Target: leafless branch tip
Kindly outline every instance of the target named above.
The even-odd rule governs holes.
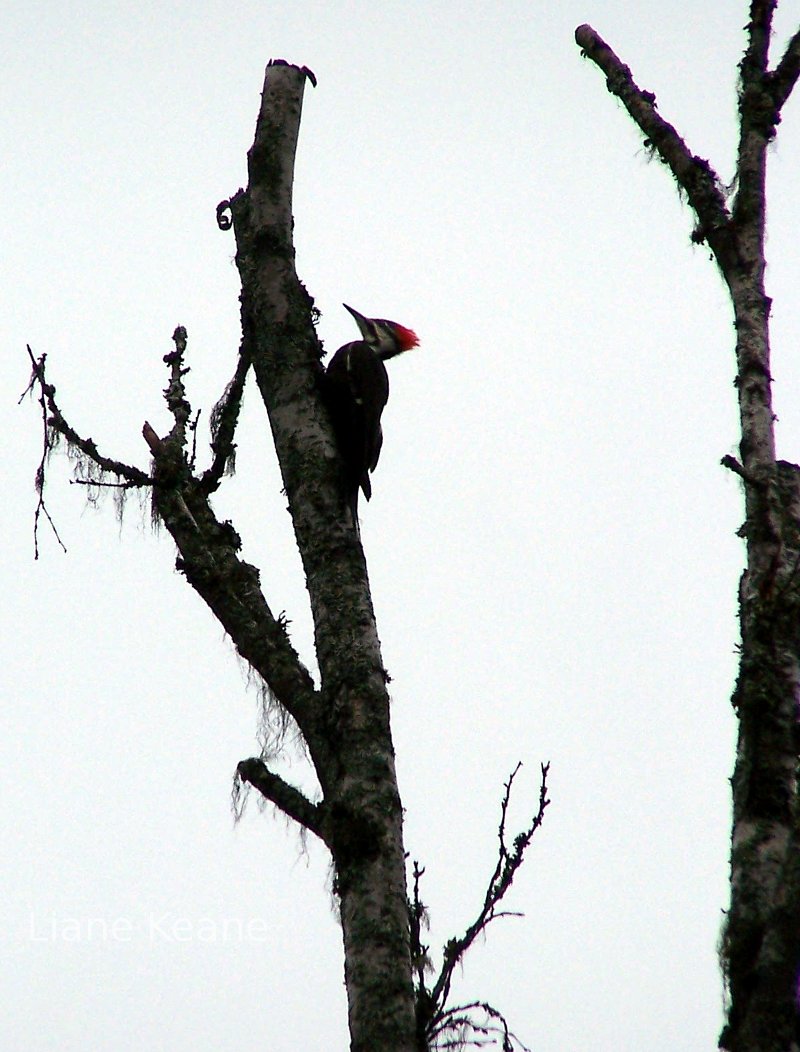
[[[507,817],[514,781],[522,765],[518,763],[505,784],[498,830],[498,856],[496,865],[489,881],[482,906],[477,916],[462,936],[449,940],[444,947],[442,969],[432,988],[428,991],[424,979],[428,948],[421,943],[421,921],[425,913],[419,894],[419,880],[424,871],[415,862],[413,896],[409,903],[413,951],[417,956],[417,1009],[420,1028],[430,1041],[437,1038],[436,1048],[461,1047],[466,1043],[476,1043],[475,1035],[488,1034],[493,1028],[503,1035],[503,1052],[513,1049],[512,1038],[520,1048],[525,1048],[510,1033],[502,1016],[486,1003],[478,1002],[456,1008],[447,1008],[453,974],[478,936],[483,933],[491,922],[501,917],[521,915],[499,909],[499,904],[510,888],[534,834],[542,824],[549,801],[547,790],[548,764],[541,764],[541,777],[537,809],[528,827],[516,835],[509,846],[507,839]],[[476,1022],[471,1013],[475,1008],[482,1008],[492,1021],[488,1031]],[[444,1036],[450,1044],[440,1041]]]

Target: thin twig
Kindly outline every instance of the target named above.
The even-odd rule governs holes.
[[[522,765],[518,763],[505,785],[498,831],[499,846],[497,863],[488,884],[484,902],[477,917],[461,937],[449,940],[444,949],[444,960],[440,974],[431,992],[432,1001],[438,1008],[431,1025],[437,1025],[442,1016],[449,995],[453,972],[476,938],[493,920],[513,914],[497,911],[497,906],[510,888],[516,873],[523,861],[524,853],[537,829],[541,826],[549,800],[547,794],[547,778],[550,763],[541,765],[541,778],[538,807],[529,827],[515,837],[510,850],[506,843],[506,822],[513,782]]]
[[[90,479],[69,479],[70,485],[76,485],[85,486],[91,488],[107,488],[119,490],[126,490],[139,487],[138,483],[127,480],[122,482],[109,482],[88,478]]]
[[[190,422],[189,427],[192,437],[192,449],[189,464],[190,471],[194,472],[196,462],[197,442],[197,431],[201,413],[201,409],[198,409],[195,415],[194,420]]]
[[[418,986],[418,996],[427,999],[428,995],[425,983],[425,972],[431,967],[428,955],[429,946],[422,943],[421,936],[422,928],[428,926],[428,915],[427,910],[420,896],[420,881],[425,872],[424,868],[415,860],[413,864],[413,884],[412,897],[409,903],[409,916],[412,965],[417,974]]]
[[[35,487],[38,497],[37,504],[34,515],[34,557],[37,561],[39,557],[38,532],[40,515],[44,514],[62,550],[66,553],[67,549],[46,506],[44,496],[46,469],[47,461],[54,445],[51,431],[48,427],[47,414],[47,404],[43,392],[38,400],[42,410],[42,424],[43,442],[42,455],[35,474]],[[18,400],[18,406],[26,396],[31,395],[37,382],[44,388],[45,353],[37,360],[28,344],[27,350],[32,363],[32,370],[28,385]]]
[[[438,1025],[427,1034],[428,1041],[434,1043],[437,1049],[461,1049],[469,1045],[480,1047],[496,1043],[495,1035],[501,1036],[503,1052],[513,1052],[515,1044],[523,1052],[532,1052],[509,1028],[505,1017],[489,1003],[481,1001],[474,1001],[463,1005],[456,1006],[444,1013]],[[480,1023],[471,1014],[477,1010],[482,1010],[488,1018],[488,1022]],[[452,1038],[441,1040],[446,1033],[454,1034]],[[473,1038],[467,1036],[470,1034],[480,1035]]]
[[[76,479],[74,483],[95,487],[107,487],[119,489],[148,486],[153,485],[153,479],[137,468],[106,457],[100,454],[94,441],[82,437],[67,423],[56,402],[54,385],[47,383],[45,370],[46,354],[37,359],[28,344],[27,350],[32,366],[31,378],[19,401],[32,392],[37,383],[40,390],[39,404],[42,410],[43,452],[35,477],[35,484],[38,500],[34,515],[34,549],[35,559],[39,559],[38,531],[40,516],[44,514],[63,552],[68,551],[46,506],[44,497],[47,461],[56,444],[54,434],[62,435],[69,446],[98,466],[102,472],[116,475],[126,482],[109,483],[90,479]]]
[[[28,353],[34,363],[34,369],[50,416],[45,422],[67,440],[68,444],[75,448],[96,464],[103,472],[116,475],[129,481],[132,486],[152,486],[153,479],[138,468],[102,455],[93,439],[82,437],[68,424],[55,400],[56,387],[46,382],[44,367],[45,355],[37,362],[34,358],[29,346]]]

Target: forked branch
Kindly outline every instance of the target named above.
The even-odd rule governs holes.
[[[797,631],[800,501],[797,466],[776,458],[771,386],[769,323],[771,302],[765,291],[767,149],[775,135],[783,107],[800,74],[800,32],[793,35],[775,71],[769,71],[769,46],[777,0],[750,0],[746,47],[740,65],[738,104],[740,123],[735,175],[736,194],[729,212],[710,164],[692,155],[674,129],[656,115],[654,96],[640,90],[615,54],[588,25],[576,30],[576,41],[606,75],[609,90],[619,97],[686,193],[699,219],[693,240],[709,243],[730,292],[736,331],[737,388],[741,424],[740,461],[728,454],[721,462],[744,481],[746,520],[738,532],[747,543],[747,567],[739,585],[741,656],[733,703],[739,722],[736,762],[732,779],[733,819],[731,862],[731,903],[726,919],[721,954],[728,992],[727,1023],[718,1044],[731,1052],[760,1052],[798,1047],[798,961],[800,957],[800,846],[798,840],[797,701],[800,678],[800,638]]]
[[[181,327],[174,332],[175,350],[164,357],[171,376],[164,394],[175,424],[162,439],[147,422],[142,430],[154,458],[154,508],[175,541],[180,554],[177,565],[232,638],[241,656],[254,668],[273,694],[300,726],[313,753],[317,744],[314,733],[317,694],[311,677],[288,638],[285,621],[274,616],[260,588],[258,569],[240,558],[241,540],[230,522],[219,522],[210,504],[206,486],[192,472],[186,456],[186,424],[192,413],[184,388],[186,333]]]
[[[457,1006],[444,1012],[439,1023],[429,1034],[427,1039],[431,1046],[438,1050],[452,1049],[461,1050],[467,1047],[482,1047],[495,1044],[500,1040],[503,1052],[514,1052],[515,1048],[525,1052],[532,1052],[509,1028],[506,1020],[503,1015],[487,1002],[474,1001],[466,1004]],[[483,1019],[476,1018],[475,1012],[483,1011]]]
[[[152,485],[152,478],[139,469],[104,456],[100,454],[94,441],[82,437],[66,422],[55,400],[56,387],[46,381],[46,354],[42,354],[37,360],[28,344],[27,351],[32,364],[32,372],[26,389],[20,397],[19,403],[38,386],[39,392],[39,402],[42,412],[42,431],[43,437],[42,456],[35,474],[35,487],[38,497],[34,518],[34,558],[39,559],[38,533],[40,516],[44,514],[63,552],[67,550],[47,507],[44,496],[47,464],[51,453],[56,447],[60,438],[64,437],[70,450],[77,455],[84,466],[89,465],[89,477],[75,479],[77,483],[91,487],[113,488],[118,491]],[[114,482],[102,480],[103,473],[117,476]]]
[[[498,856],[495,869],[489,881],[483,904],[477,916],[462,936],[449,940],[444,948],[444,959],[440,973],[431,990],[427,990],[423,979],[427,952],[420,939],[420,920],[425,914],[419,896],[419,878],[423,873],[415,863],[414,872],[414,897],[410,904],[412,939],[412,956],[420,962],[417,968],[417,1007],[421,1030],[430,1042],[436,1039],[438,1048],[456,1047],[458,1039],[464,1044],[466,1034],[488,1034],[499,1026],[502,1033],[504,1050],[512,1048],[511,1035],[501,1014],[490,1006],[481,1002],[451,1008],[447,1007],[453,974],[478,936],[497,918],[521,914],[497,909],[510,888],[532,838],[541,825],[549,802],[547,791],[548,764],[542,764],[538,808],[529,826],[518,834],[510,846],[507,842],[507,815],[514,780],[522,765],[518,763],[505,785],[498,831]],[[488,1031],[472,1019],[471,1010],[481,1007],[492,1021]],[[442,1039],[445,1034],[452,1035],[452,1041]]]
[[[124,481],[123,485],[130,487],[141,487],[153,485],[153,479],[146,473],[135,467],[105,456],[100,453],[93,439],[81,437],[65,419],[55,399],[56,387],[46,382],[45,369],[46,355],[36,360],[29,345],[27,350],[33,366],[31,381],[27,390],[32,390],[34,383],[38,383],[41,394],[41,405],[45,406],[49,415],[46,421],[46,425],[65,438],[70,447],[79,452],[96,464],[103,473],[115,475]]]
[[[186,330],[179,326],[172,335],[176,348],[163,358],[170,371],[164,396],[174,422],[170,432],[162,438],[148,422],[142,431],[153,456],[153,474],[101,454],[93,439],[81,436],[65,418],[56,400],[56,387],[47,381],[44,355],[38,360],[28,348],[33,370],[26,394],[39,387],[43,418],[44,448],[35,483],[39,497],[34,524],[35,551],[38,558],[38,522],[42,513],[56,530],[44,501],[46,461],[59,436],[65,439],[71,451],[78,453],[85,477],[76,480],[85,484],[122,490],[134,487],[152,487],[155,509],[173,537],[180,552],[178,565],[236,642],[240,655],[254,667],[274,696],[297,721],[308,723],[309,714],[315,710],[317,696],[313,681],[290,642],[284,621],[272,614],[260,588],[258,571],[239,557],[240,539],[231,524],[219,522],[210,506],[203,482],[195,477],[186,454],[187,433],[191,428],[191,407],[186,396],[184,378],[189,369],[183,364],[187,341]],[[318,749],[312,727],[309,746]]]

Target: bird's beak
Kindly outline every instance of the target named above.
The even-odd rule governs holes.
[[[354,309],[346,304],[342,304],[345,308],[354,318],[363,336],[366,336],[369,330],[368,325],[369,320],[364,316]]]

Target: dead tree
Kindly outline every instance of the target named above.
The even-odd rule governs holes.
[[[746,519],[739,532],[746,542],[746,566],[739,588],[741,654],[738,678],[732,700],[739,722],[737,754],[732,781],[733,809],[730,906],[720,944],[727,991],[727,1021],[719,1045],[731,1052],[793,1052],[800,1047],[798,976],[800,972],[800,799],[798,795],[798,754],[800,735],[800,467],[776,458],[772,404],[769,332],[770,302],[764,287],[765,259],[766,159],[785,105],[800,74],[800,29],[792,36],[779,62],[770,66],[769,47],[776,0],[751,0],[740,74],[738,103],[740,126],[733,195],[729,194],[709,161],[693,153],[676,129],[658,113],[655,95],[638,87],[626,65],[588,24],[578,27],[575,38],[583,53],[603,71],[609,92],[619,98],[642,133],[646,149],[666,165],[696,215],[692,243],[708,245],[731,297],[736,335],[736,384],[741,422],[740,461],[728,455],[721,462],[742,479]]]
[[[174,425],[162,436],[146,422],[142,431],[152,457],[150,472],[102,455],[94,441],[82,437],[63,416],[42,357],[31,356],[44,417],[44,451],[37,478],[40,512],[52,523],[44,503],[44,475],[48,452],[62,439],[79,461],[79,480],[96,487],[150,488],[154,514],[169,532],[178,550],[177,568],[214,613],[243,658],[298,729],[319,784],[320,800],[313,800],[268,767],[264,754],[239,762],[236,776],[325,844],[332,856],[343,937],[352,1052],[418,1052],[429,1047],[500,1041],[509,1050],[515,1040],[499,1012],[480,1001],[451,1008],[448,1003],[452,974],[477,935],[492,921],[547,807],[545,766],[532,824],[506,845],[505,817],[511,781],[503,803],[497,866],[478,917],[461,938],[448,941],[439,979],[426,986],[427,946],[422,950],[419,925],[422,911],[417,876],[413,902],[407,896],[401,806],[396,779],[386,672],[382,662],[365,561],[358,531],[341,490],[339,456],[321,392],[322,350],[316,334],[313,302],[297,276],[294,261],[292,199],[294,163],[305,83],[314,77],[308,70],[276,61],[269,65],[253,144],[248,154],[248,186],[217,207],[217,223],[235,234],[240,277],[242,339],[235,374],[212,415],[211,464],[201,472],[196,466],[196,422],[185,389],[187,333],[176,328],[173,349],[164,359],[170,376],[164,394]],[[211,503],[235,454],[235,434],[246,376],[252,370],[267,412],[310,597],[320,681],[318,688],[291,643],[285,618],[274,614],[261,590],[258,569],[240,558],[240,539],[232,523],[218,520]]]

